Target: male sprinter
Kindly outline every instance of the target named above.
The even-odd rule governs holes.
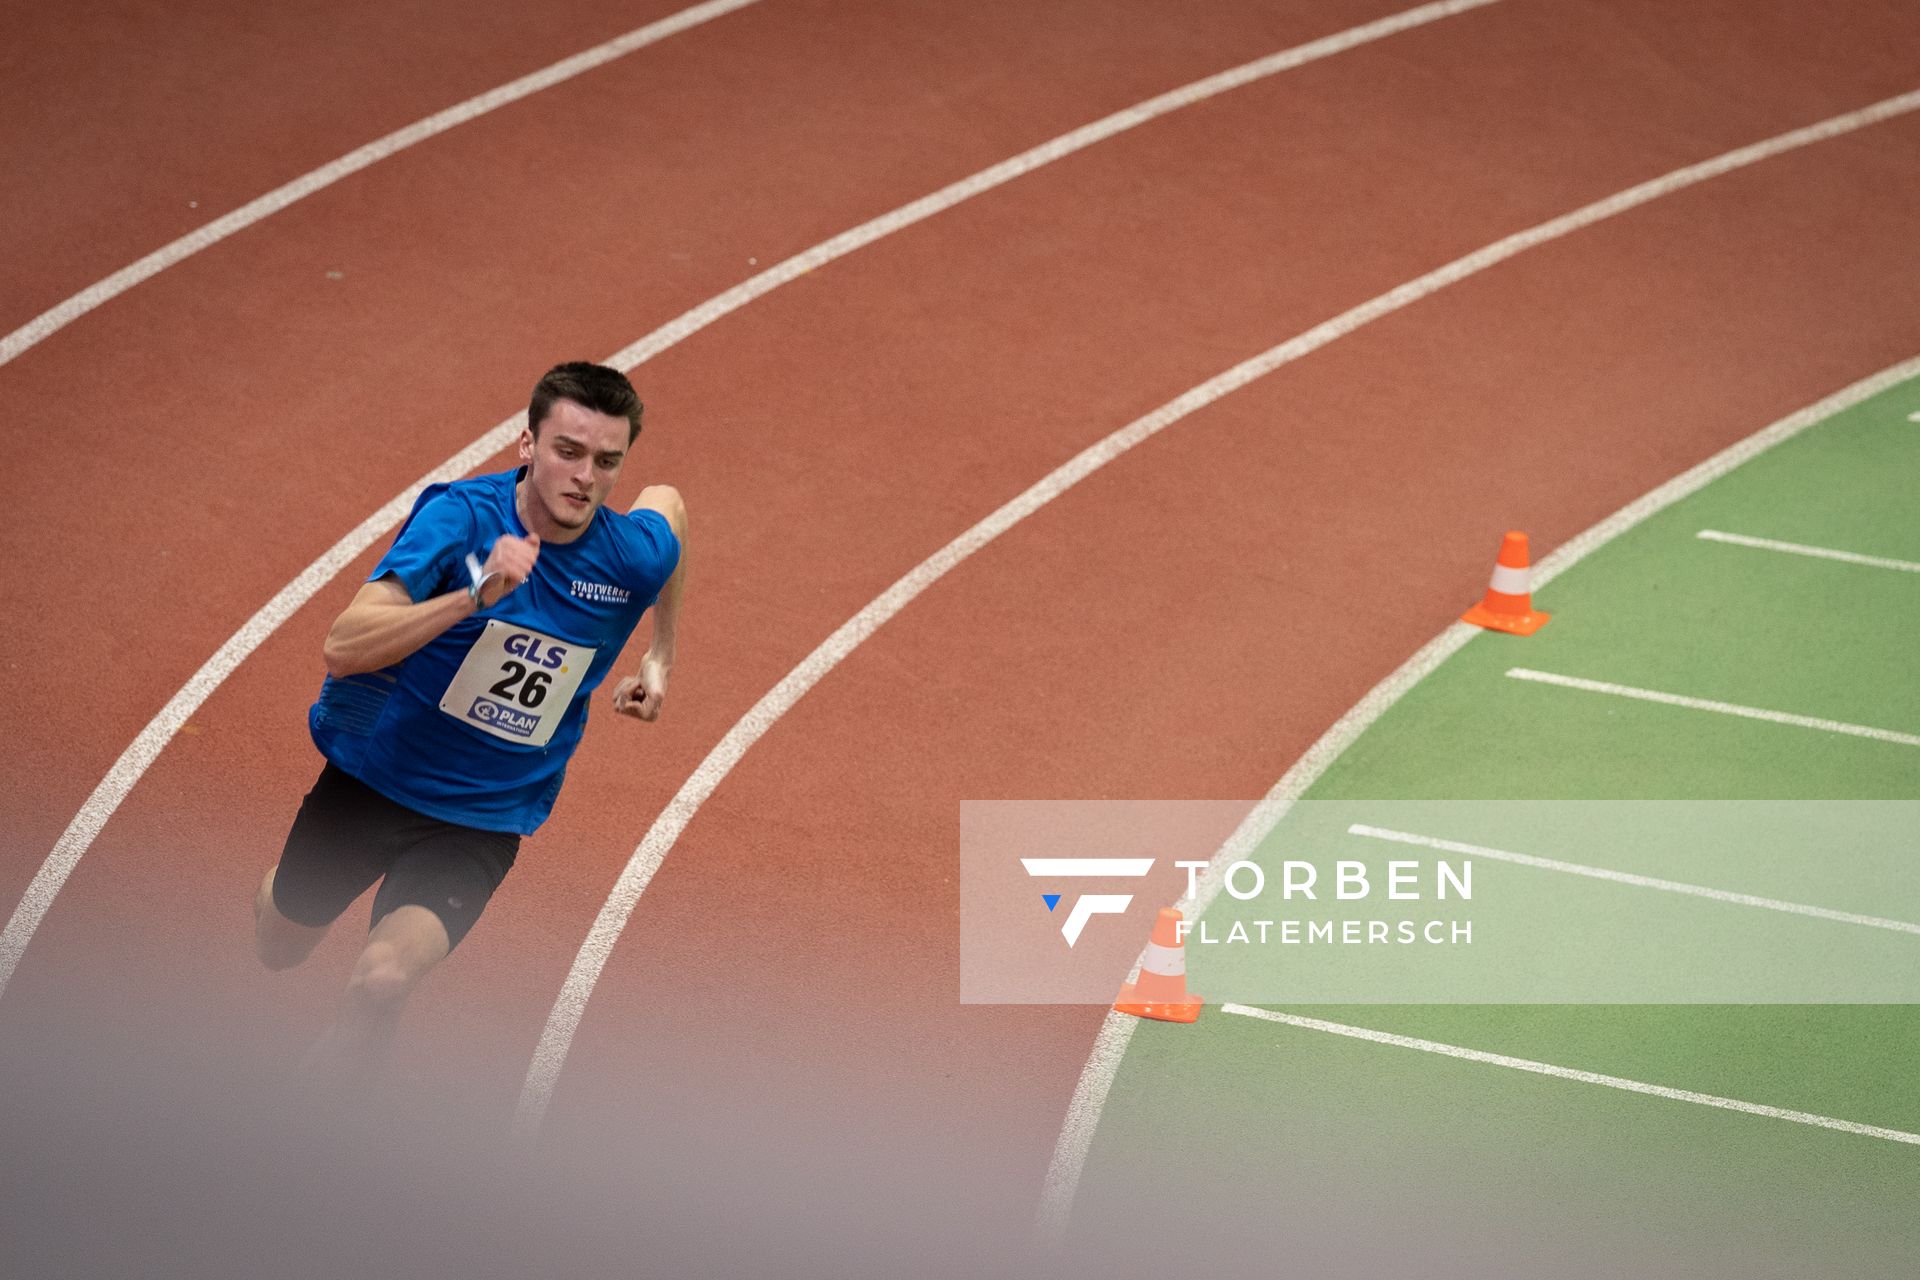
[[[624,517],[600,510],[640,429],[642,406],[628,380],[614,369],[578,362],[554,367],[534,388],[516,470],[427,488],[365,586],[332,625],[323,648],[328,674],[309,716],[310,733],[327,763],[295,817],[279,862],[260,884],[255,903],[257,955],[272,970],[305,960],[346,907],[377,880],[369,939],[352,972],[338,1016],[307,1059],[310,1070],[337,1079],[365,1076],[382,1063],[410,990],[467,934],[514,861],[520,839],[546,820],[585,725],[588,703],[646,609],[658,599],[651,644],[636,673],[618,681],[611,702],[616,712],[649,722],[659,715],[672,663],[685,568],[685,508],[675,488],[648,486]]]

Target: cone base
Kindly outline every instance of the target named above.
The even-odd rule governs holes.
[[[1485,628],[1522,636],[1532,635],[1549,621],[1552,615],[1531,610],[1518,614],[1495,613],[1482,605],[1475,605],[1462,615],[1461,620]]]
[[[1155,1020],[1186,1024],[1197,1022],[1204,1001],[1199,995],[1188,994],[1184,1001],[1169,1003],[1138,1001],[1135,985],[1125,985],[1121,990],[1113,1006],[1115,1011]]]

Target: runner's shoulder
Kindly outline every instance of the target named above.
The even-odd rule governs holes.
[[[643,488],[628,513],[629,517],[637,516],[643,512],[650,512],[658,516],[677,534],[686,528],[686,508],[684,500],[677,487],[667,484],[653,484]]]
[[[416,502],[413,514],[418,516],[430,512],[441,518],[464,518],[469,521],[485,518],[488,513],[501,514],[511,508],[515,471],[506,471],[433,484],[424,489]]]
[[[475,511],[485,510],[510,511],[513,506],[518,469],[512,469],[460,479],[447,483],[444,487],[444,494],[465,503]]]
[[[639,575],[663,583],[677,564],[681,552],[680,540],[668,516],[656,507],[635,504],[622,518],[609,522],[613,527],[624,558]],[[649,486],[642,497],[667,493],[677,505],[679,494],[669,486]]]

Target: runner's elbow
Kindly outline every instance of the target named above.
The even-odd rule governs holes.
[[[336,629],[329,632],[323,643],[323,657],[328,674],[339,679],[375,669],[365,662],[365,658],[339,636]]]
[[[345,656],[337,651],[330,642],[323,646],[323,655],[326,669],[329,675],[335,678],[343,678],[357,673],[349,664]]]

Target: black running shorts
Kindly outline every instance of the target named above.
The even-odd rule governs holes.
[[[274,905],[287,920],[313,928],[331,923],[376,880],[381,882],[373,903],[371,922],[375,925],[397,906],[412,904],[430,909],[444,924],[452,947],[466,935],[515,861],[520,835],[482,830],[424,816],[379,794],[329,762],[298,810],[275,874],[272,892]]]

